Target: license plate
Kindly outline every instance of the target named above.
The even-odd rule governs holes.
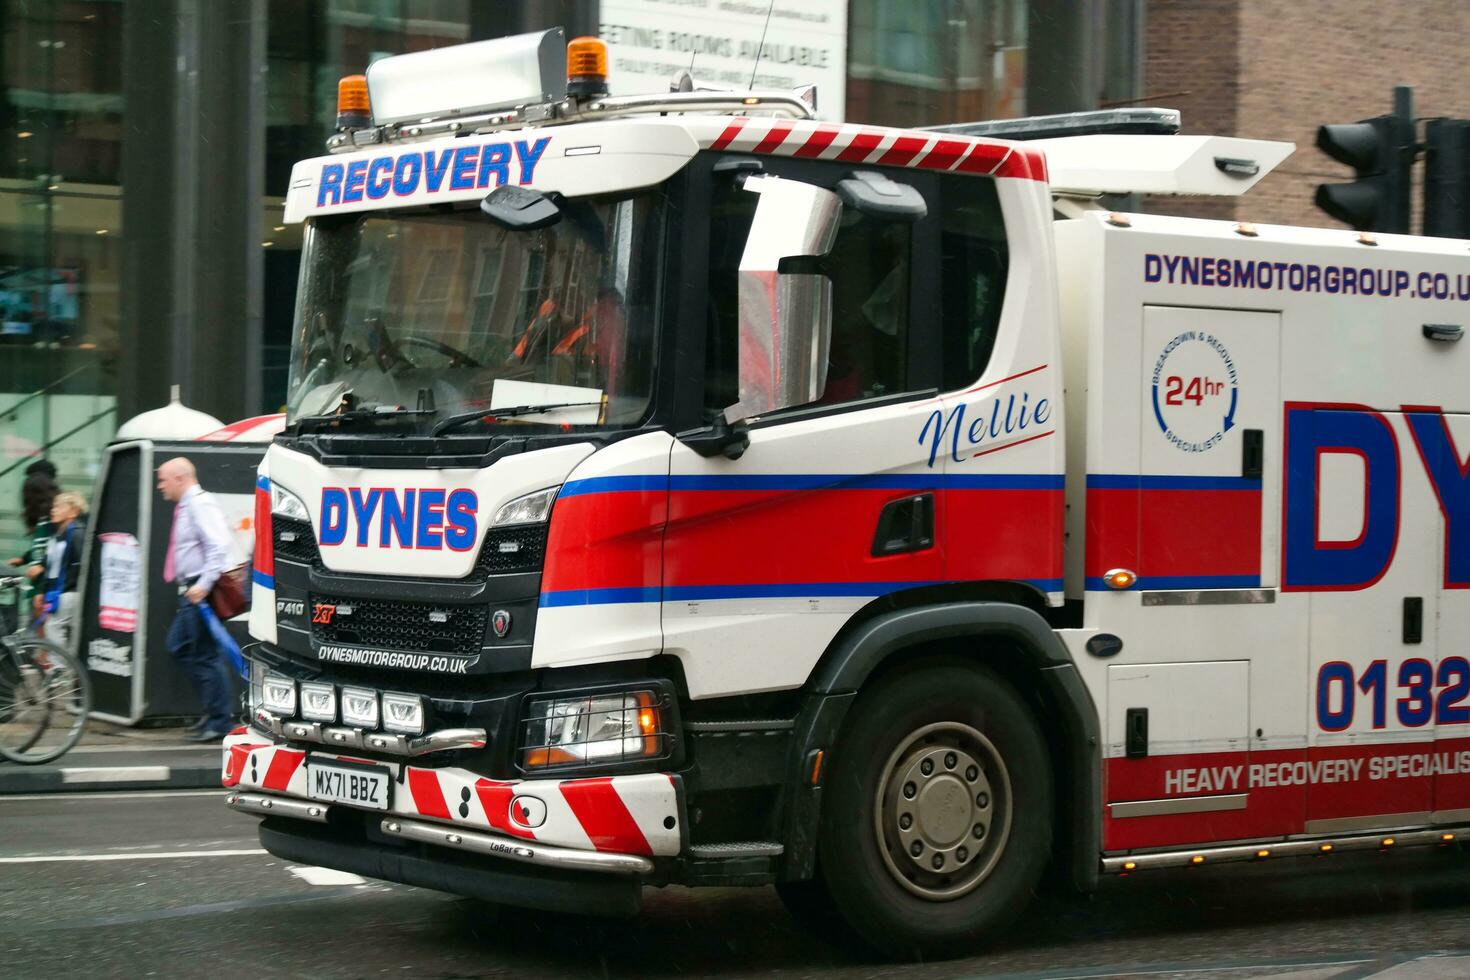
[[[308,792],[312,799],[380,810],[388,810],[391,781],[388,771],[372,767],[351,767],[312,762],[308,767]]]

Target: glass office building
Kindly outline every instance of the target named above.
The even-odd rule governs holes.
[[[595,32],[607,13],[593,0],[14,0],[0,1],[0,417],[0,545],[8,549],[20,534],[17,491],[22,467],[37,453],[55,460],[67,485],[86,488],[119,420],[165,403],[170,384],[180,384],[186,404],[227,420],[278,410],[285,395],[285,365],[300,257],[300,230],[281,221],[282,197],[293,161],[319,153],[333,125],[336,80],[382,57],[561,24],[574,34]],[[1080,5],[1064,0],[820,0],[847,33],[840,67],[847,120],[912,126],[1084,108],[1135,97],[1139,0]],[[607,0],[608,11],[699,17],[688,2]]]

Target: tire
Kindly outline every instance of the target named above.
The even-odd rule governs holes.
[[[860,697],[850,712],[829,773],[818,835],[818,860],[827,896],[856,934],[877,952],[892,957],[945,955],[971,949],[1009,923],[1029,902],[1047,864],[1052,844],[1053,786],[1046,743],[1033,713],[1012,687],[995,673],[975,665],[940,663],[893,677]]]
[[[0,647],[0,757],[16,763],[30,765],[48,762],[70,750],[81,738],[91,707],[89,675],[79,661],[57,644],[35,637],[7,640]]]

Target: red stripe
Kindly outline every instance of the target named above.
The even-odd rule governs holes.
[[[612,785],[612,777],[563,782],[558,788],[597,851],[651,855],[651,848],[639,827]]]
[[[268,576],[274,576],[273,533],[270,492],[258,486],[255,491],[254,510],[254,550],[252,564],[254,569]]]
[[[922,159],[918,161],[917,166],[927,169],[948,170],[962,157],[971,144],[957,140],[940,140]]]
[[[553,509],[542,581],[542,591],[591,588],[638,587],[659,583],[661,573],[664,529],[668,514],[668,497],[665,491],[650,492],[635,491],[577,495],[557,500]]]
[[[1002,145],[985,143],[977,143],[972,146],[970,151],[960,162],[956,169],[958,172],[992,174],[1011,151],[1010,147]]]
[[[996,177],[1011,177],[1043,181],[1047,180],[1047,171],[1044,156],[1040,150],[1022,146],[1016,148],[1001,164],[995,172]]]
[[[762,153],[770,153],[778,147],[792,131],[793,127],[788,124],[773,125],[765,137],[754,147],[753,152]]]
[[[1043,365],[991,382],[980,385],[966,391],[965,394],[981,391],[1033,374],[1046,369],[1050,365],[1044,364]]]
[[[992,448],[982,450],[972,454],[968,458],[972,459],[1011,449],[1021,445],[1054,435],[1055,429],[1032,436],[1020,439]]]
[[[1261,573],[1262,496],[1260,490],[1229,490],[1105,489],[1087,489],[1087,529],[1085,575],[1099,577],[1114,568],[1135,570],[1146,587],[1149,576],[1199,576],[1252,575]]]
[[[234,736],[246,733],[248,727],[244,726],[240,726],[227,733],[231,736]]]
[[[530,830],[518,826],[509,819],[509,807],[515,795],[515,784],[488,780],[482,778],[476,782],[475,787],[477,795],[491,827],[504,833],[524,839],[535,839],[535,834]]]
[[[431,770],[409,768],[407,772],[409,789],[417,812],[424,816],[448,820],[452,818],[448,808],[436,773]]]
[[[239,744],[230,747],[221,781],[224,788],[231,788],[238,785],[243,775],[245,766],[252,751],[267,746],[263,744]]]
[[[1062,578],[1065,499],[1063,490],[947,489],[944,494],[946,553],[945,580],[1029,580]]]
[[[711,145],[711,150],[721,150],[728,146],[739,134],[742,129],[749,121],[748,117],[735,117],[721,134]]]
[[[287,749],[278,749],[273,756],[262,783],[263,788],[285,792],[291,778],[304,760],[304,753]]]
[[[856,162],[865,160],[868,156],[884,139],[884,133],[859,132],[854,137],[850,144],[839,153],[835,159],[846,162]]]
[[[875,162],[880,165],[889,165],[900,166],[907,165],[929,141],[927,137],[905,137],[897,137],[894,144]]]
[[[938,547],[910,554],[876,558],[872,555],[872,537],[882,508],[891,501],[912,495],[912,491],[897,489],[848,489],[840,490],[709,490],[672,492],[664,558],[664,580],[670,586],[918,581],[934,581],[943,577],[942,552]],[[945,527],[943,515],[938,514],[935,525]]]
[[[1335,746],[1278,750],[1151,756],[1137,759],[1115,758],[1106,760],[1106,795],[1111,802],[1247,793],[1247,807],[1241,810],[1113,819],[1110,808],[1105,814],[1104,848],[1114,850],[1267,838],[1306,833],[1306,821],[1457,809],[1470,802],[1470,773],[1417,776],[1374,774],[1371,760],[1428,754],[1453,757],[1470,749],[1470,738],[1424,740],[1419,742]],[[1188,787],[1186,792],[1166,778],[1169,772],[1209,770],[1217,773],[1234,766],[1242,767],[1237,778]],[[1299,777],[1310,778],[1310,771],[1295,765],[1345,762],[1358,764],[1356,771],[1328,768],[1326,777],[1306,784]]]
[[[822,127],[813,131],[804,144],[794,152],[793,156],[803,158],[811,158],[819,156],[834,140],[841,130],[835,127]]]

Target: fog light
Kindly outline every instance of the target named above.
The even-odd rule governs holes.
[[[318,682],[304,682],[300,684],[301,716],[309,720],[330,722],[336,720],[337,710],[335,690],[330,683]]]
[[[383,727],[389,731],[413,735],[422,734],[424,727],[424,708],[422,699],[418,695],[384,693],[382,699]]]
[[[262,705],[270,712],[279,716],[290,716],[295,714],[297,703],[297,693],[295,681],[273,674],[266,674],[262,684]]]
[[[367,729],[377,728],[379,721],[379,706],[377,694],[371,690],[351,688],[344,688],[341,697],[341,710],[343,723],[356,727]]]

